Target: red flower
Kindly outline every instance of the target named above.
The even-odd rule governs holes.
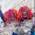
[[[22,15],[19,11],[16,15],[16,20],[19,21],[20,21],[22,17],[21,18]]]
[[[5,22],[8,23],[6,22],[10,22],[14,20],[15,20],[15,18],[16,14],[14,14],[18,11],[15,9],[9,9],[6,13],[5,11],[4,18]]]
[[[4,18],[5,22],[9,22],[14,20],[19,21],[24,21],[26,19],[32,19],[32,10],[26,6],[22,6],[24,7],[20,7],[18,11],[17,10],[13,8],[14,9],[10,9],[4,14]]]
[[[26,6],[20,7],[20,9],[19,9],[19,13],[22,13],[20,14],[22,18],[20,19],[25,20],[25,19],[32,19],[32,10]],[[19,14],[18,14],[19,15]],[[22,14],[22,15],[21,14]]]

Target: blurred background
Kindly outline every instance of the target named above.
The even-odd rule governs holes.
[[[0,31],[0,35],[35,35],[35,17],[34,4],[34,0],[0,0]],[[22,8],[22,6],[26,6],[29,7],[32,11],[32,13],[33,15],[31,20],[25,20],[22,22],[12,21],[8,23],[7,22],[7,26],[6,24],[3,20],[3,18],[4,16],[2,15],[4,14],[5,16],[5,12],[8,12],[9,9],[16,8],[17,12],[21,6]],[[3,17],[2,18],[1,16],[3,16]],[[6,15],[6,17],[7,17],[7,16]]]

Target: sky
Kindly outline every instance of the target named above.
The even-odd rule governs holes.
[[[7,12],[5,11],[11,8],[14,8],[19,9],[21,6],[25,5],[29,7],[33,10],[34,6],[33,3],[34,5],[34,0],[0,0],[0,4],[2,8],[3,13]]]

